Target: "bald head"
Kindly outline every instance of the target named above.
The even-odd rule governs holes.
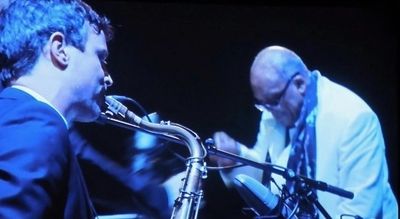
[[[258,78],[264,76],[269,73],[274,73],[282,77],[288,78],[294,74],[298,72],[302,74],[307,74],[308,70],[307,68],[299,56],[292,51],[286,48],[279,46],[271,46],[264,49],[258,53],[251,67],[251,78]],[[263,74],[261,75],[253,75],[255,74]]]
[[[283,124],[289,127],[292,126],[298,117],[302,105],[308,79],[309,71],[299,56],[289,49],[279,46],[270,46],[258,53],[251,67],[250,77],[251,89],[252,87],[254,97],[258,104],[272,113],[275,118]]]

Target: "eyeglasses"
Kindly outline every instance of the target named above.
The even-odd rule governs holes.
[[[296,76],[300,74],[299,72],[298,72],[294,74],[289,78],[281,92],[279,92],[279,93],[275,99],[275,100],[270,103],[258,104],[258,103],[254,105],[256,108],[262,112],[265,111],[271,111],[271,110],[279,105],[291,82],[294,78]]]

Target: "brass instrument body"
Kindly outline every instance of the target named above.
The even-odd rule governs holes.
[[[124,128],[141,130],[187,146],[190,152],[190,157],[186,159],[186,171],[185,178],[182,179],[182,184],[179,190],[179,196],[176,198],[171,217],[171,219],[188,219],[197,218],[202,198],[203,198],[203,192],[201,188],[202,180],[207,177],[206,165],[203,159],[207,156],[207,152],[202,144],[198,135],[191,130],[179,124],[161,121],[160,123],[152,123],[144,120],[128,110],[125,106],[109,96],[106,97],[107,112],[102,114],[100,118],[101,122],[119,126]],[[117,119],[113,117],[119,117]]]

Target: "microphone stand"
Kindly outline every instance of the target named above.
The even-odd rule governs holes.
[[[214,155],[232,160],[241,163],[252,166],[259,169],[280,175],[288,181],[294,181],[300,185],[301,193],[309,203],[314,203],[318,210],[323,214],[325,218],[331,219],[332,218],[320,203],[313,189],[318,190],[329,192],[346,198],[352,199],[355,196],[352,192],[330,185],[324,182],[315,180],[301,175],[296,175],[293,170],[269,163],[265,162],[264,163],[258,162],[244,158],[239,156],[216,148],[212,139],[208,139],[204,142],[208,153]]]

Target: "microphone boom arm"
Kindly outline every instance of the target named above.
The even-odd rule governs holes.
[[[296,175],[293,170],[276,165],[269,163],[264,162],[264,163],[257,162],[249,159],[244,158],[234,154],[221,150],[217,149],[214,144],[212,139],[207,139],[205,142],[206,148],[209,154],[215,155],[248,165],[277,174],[283,176],[286,180],[297,181],[301,181],[311,188],[318,190],[329,192],[337,195],[343,197],[350,199],[353,199],[354,195],[352,192],[333,186],[321,181],[319,181],[299,175]]]
[[[204,142],[208,153],[214,155],[225,158],[248,165],[273,173],[280,175],[288,181],[295,181],[301,183],[301,192],[310,203],[314,203],[319,210],[325,218],[330,219],[332,218],[320,203],[312,189],[320,190],[329,192],[346,198],[352,199],[355,196],[352,192],[330,185],[324,182],[311,179],[300,175],[296,175],[293,170],[269,163],[266,162],[262,163],[247,159],[239,156],[216,148],[212,139],[208,139]]]

